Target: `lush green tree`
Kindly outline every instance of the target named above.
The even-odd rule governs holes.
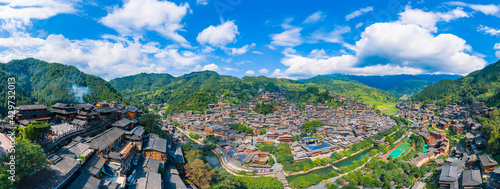
[[[324,123],[317,120],[312,120],[314,121],[307,121],[303,124],[302,129],[304,129],[307,133],[311,133],[315,128],[320,127],[324,125]]]
[[[0,188],[5,189],[14,189],[13,181],[8,178],[12,176],[10,173],[9,173],[7,168],[3,166],[0,166]]]
[[[254,111],[260,114],[266,115],[275,111],[275,108],[274,104],[268,103],[257,103],[254,108]]]
[[[224,168],[220,167],[213,168],[215,173],[214,176],[212,180],[211,188],[218,189],[235,189],[241,187],[241,183],[233,178],[235,176],[230,175]]]
[[[200,135],[191,131],[188,135],[192,138],[197,139],[201,138],[200,137]]]
[[[263,135],[266,134],[266,129],[265,128],[261,128],[260,130],[259,128],[259,135]]]
[[[22,133],[22,135],[17,139],[25,139],[33,141],[35,141],[40,134],[45,133],[50,131],[51,129],[50,125],[44,122],[35,122],[29,124],[25,127],[23,127],[19,128],[20,133]]]
[[[143,114],[140,118],[138,122],[138,124],[143,126],[144,128],[145,134],[153,133],[158,135],[163,138],[166,134],[161,130],[161,116],[157,114],[147,113],[148,114]]]
[[[8,165],[11,161],[10,157],[15,157],[15,163],[16,175],[21,179],[33,173],[34,172],[39,170],[48,165],[48,160],[43,150],[40,145],[35,144],[26,139],[22,139],[18,141],[17,140],[15,148],[7,154],[7,156],[2,157],[2,161]]]

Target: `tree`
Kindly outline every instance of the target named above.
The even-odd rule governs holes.
[[[315,128],[320,127],[324,125],[324,123],[317,120],[312,120],[314,121],[307,121],[303,124],[302,128],[303,127],[307,133],[311,133]]]
[[[212,177],[215,173],[215,171],[211,169],[210,165],[206,163],[199,159],[196,159],[195,161],[189,162],[185,165],[186,169],[186,176],[195,184],[199,187],[203,189],[207,189],[210,188],[210,182],[212,179]]]
[[[263,135],[266,134],[266,129],[265,128],[261,128],[260,130],[259,128],[259,135]]]
[[[238,181],[232,178],[233,176],[228,173],[224,168],[220,167],[217,167],[213,169],[215,173],[213,178],[211,188],[220,189],[232,189],[239,188],[241,185],[242,184]]]
[[[191,131],[188,135],[192,138],[197,139],[201,138],[200,137],[200,135]]]
[[[272,166],[274,165],[275,161],[273,157],[270,157],[268,160],[268,164]]]
[[[11,175],[8,171],[6,167],[2,166],[0,166],[0,188],[5,189],[13,189],[14,187],[13,183],[8,177],[12,176]]]
[[[160,120],[161,120],[161,116],[157,114],[148,113],[141,116],[138,122],[138,124],[143,126],[144,128],[145,134],[153,133],[158,135],[163,138],[164,136],[165,138],[165,133],[161,130],[160,125],[161,125]]]
[[[395,141],[394,140],[391,136],[386,136],[385,139],[385,141],[391,144]]]
[[[26,139],[22,139],[18,141],[17,140],[15,148],[12,149],[12,151],[7,151],[9,152],[7,156],[2,157],[2,162],[7,164],[11,161],[10,157],[13,156],[15,157],[15,164],[16,174],[21,179],[30,174],[41,169],[49,164],[48,160],[43,150],[40,145],[35,144]]]
[[[19,129],[22,134],[19,138],[22,139],[27,139],[31,141],[35,141],[42,133],[49,132],[51,129],[50,125],[43,122],[36,122],[28,124],[26,127],[23,127],[19,128]]]

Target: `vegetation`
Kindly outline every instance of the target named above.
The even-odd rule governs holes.
[[[344,79],[344,80],[339,79],[326,76],[319,76],[306,80],[302,83],[313,83],[325,89],[337,94],[344,96],[349,97],[362,102],[367,103],[373,106],[377,106],[395,102],[396,98],[392,95],[387,92],[375,88],[369,87],[363,84],[353,80]]]
[[[244,124],[227,124],[230,126],[235,130],[242,132],[249,133],[249,134],[253,134],[253,128],[245,126]]]
[[[319,127],[323,126],[324,124],[324,123],[317,120],[312,120],[314,121],[307,121],[303,124],[302,129],[306,131],[308,133],[316,133],[316,128]]]
[[[203,189],[207,189],[210,188],[210,182],[212,179],[213,174],[214,175],[215,171],[211,169],[210,165],[199,159],[196,159],[187,163],[185,166],[186,171],[186,175],[189,179],[191,181],[199,187]]]
[[[454,80],[445,79],[433,85],[430,85],[419,94],[414,97],[413,100],[423,102],[424,104],[441,102],[444,103],[457,103],[462,102],[468,105],[475,101],[483,101],[489,106],[500,106],[500,61],[498,62],[487,66],[481,70],[475,71],[464,77]]]
[[[487,140],[486,147],[486,152],[491,154],[493,155],[495,159],[500,160],[500,112],[499,110],[495,110],[490,113],[489,118],[484,118],[483,121],[483,125],[482,129]]]
[[[48,160],[43,150],[40,145],[35,144],[30,141],[26,139],[20,139],[22,140],[16,141],[16,145],[14,150],[1,158],[1,162],[6,163],[10,162],[11,156],[15,156],[15,164],[16,175],[21,179],[43,168],[49,164]]]
[[[261,114],[266,115],[275,111],[275,109],[274,104],[270,103],[266,103],[262,102],[263,103],[257,103],[255,106],[254,111],[257,113]]]
[[[295,188],[306,188],[313,185],[317,184],[324,180],[326,180],[330,178],[338,176],[338,173],[334,171],[332,171],[329,173],[321,175],[313,174],[308,174],[301,176],[299,176],[294,179],[289,183],[290,187]]]
[[[192,131],[188,134],[189,136],[190,137],[195,139],[199,139],[200,137],[200,135]]]
[[[7,86],[8,78],[12,77],[16,79],[15,85],[16,89],[16,104],[31,104],[36,103],[43,104],[50,106],[57,102],[66,103],[95,102],[105,100],[123,102],[122,96],[107,82],[99,77],[83,73],[75,67],[56,63],[51,63],[31,58],[19,60],[13,60],[5,64],[0,64],[0,83],[2,87],[0,89],[0,116],[3,117],[7,115]],[[81,93],[81,99],[79,96]]]
[[[1,166],[0,167],[0,188],[5,189],[13,189],[14,187],[13,183],[9,178],[11,175],[8,171],[7,167]]]
[[[161,125],[160,120],[161,122],[161,116],[157,114],[147,113],[148,114],[143,114],[140,118],[138,122],[138,124],[144,127],[144,130],[146,135],[152,133],[156,134],[163,138],[164,138],[166,134],[162,131],[160,127]]]
[[[18,125],[15,129],[19,131],[18,133],[19,135],[17,139],[17,140],[22,139],[26,139],[31,141],[35,141],[40,135],[40,134],[45,133],[50,131],[51,129],[50,125],[43,122],[35,122],[29,124],[25,127],[18,127]]]
[[[141,102],[161,104],[166,102],[167,106],[166,113],[168,114],[192,111],[195,113],[201,113],[208,108],[208,104],[216,103],[224,97],[222,101],[229,104],[240,104],[248,101],[259,95],[260,91],[277,92],[283,92],[290,101],[300,103],[322,103],[336,106],[345,105],[343,102],[337,101],[328,95],[329,91],[325,90],[323,86],[314,84],[313,82],[302,82],[286,79],[268,78],[263,76],[257,77],[245,77],[241,79],[230,76],[222,76],[212,71],[205,71],[201,72],[195,72],[177,77],[166,74],[142,74],[115,79],[110,81],[113,86],[124,95],[125,100],[134,102],[138,108],[145,107],[141,106]],[[378,105],[394,100],[394,96],[389,98],[390,94],[356,83],[354,88],[350,82],[327,85],[333,89],[327,89],[333,92],[358,99],[362,99],[369,103],[384,101]],[[268,113],[272,112],[270,107],[262,106],[264,108],[257,107],[257,112]],[[378,98],[374,97],[381,94],[384,97]]]

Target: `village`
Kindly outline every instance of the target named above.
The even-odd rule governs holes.
[[[416,134],[424,139],[425,147],[414,157],[408,160],[409,167],[417,167],[434,162],[441,166],[437,170],[441,170],[438,182],[441,188],[479,188],[485,183],[492,187],[498,187],[500,172],[497,161],[490,155],[482,153],[485,141],[481,131],[481,124],[472,116],[485,116],[496,108],[488,108],[481,102],[474,103],[473,107],[464,107],[454,104],[441,108],[431,104],[421,107],[419,102],[402,102],[397,105],[399,117],[410,120],[411,124],[398,124],[393,118],[379,113],[369,105],[339,95],[331,94],[338,102],[343,102],[343,106],[330,106],[321,103],[307,104],[301,109],[299,104],[290,102],[279,92],[263,92],[250,102],[238,105],[229,105],[225,103],[209,104],[204,114],[196,114],[191,111],[164,116],[157,127],[161,128],[161,133],[146,133],[145,127],[138,123],[144,113],[134,106],[127,106],[112,101],[108,102],[104,101],[95,103],[73,104],[56,103],[50,108],[43,105],[21,105],[16,108],[16,121],[19,128],[27,127],[31,124],[44,123],[50,125],[50,131],[40,134],[34,142],[42,146],[50,162],[48,166],[25,178],[16,185],[21,188],[198,188],[191,182],[186,181],[183,175],[185,159],[181,144],[195,141],[197,149],[213,151],[222,167],[233,174],[236,172],[251,173],[255,176],[277,177],[285,188],[291,187],[287,175],[308,174],[308,169],[301,173],[285,172],[277,157],[270,152],[261,150],[264,145],[277,147],[284,143],[290,147],[294,163],[330,157],[341,152],[352,151],[353,146],[380,135],[387,136],[402,132],[396,141],[373,140],[373,146],[391,146],[370,159],[392,160],[416,150],[414,140],[412,147],[410,141],[411,135]],[[271,103],[275,110],[264,115],[256,112],[256,107]],[[426,180],[433,173],[429,172],[410,188],[425,188]],[[1,124],[4,133],[15,129],[15,125]],[[304,125],[315,122],[320,125],[305,129]],[[322,169],[331,166],[339,172],[339,168],[333,166],[333,160],[329,166],[317,166]],[[335,181],[339,177],[334,177],[327,181]]]

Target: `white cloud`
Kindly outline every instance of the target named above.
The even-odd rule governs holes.
[[[227,54],[232,55],[239,55],[247,53],[250,49],[254,48],[256,45],[255,43],[251,43],[253,44],[242,46],[244,47],[238,48],[223,48],[226,50]]]
[[[201,44],[208,44],[212,46],[224,47],[225,46],[230,43],[234,42],[237,35],[239,35],[238,29],[234,22],[235,21],[228,21],[226,22],[220,24],[222,25],[214,26],[212,25],[208,27],[198,34],[197,38],[195,39]]]
[[[208,4],[208,0],[196,0],[197,5],[207,5]]]
[[[222,68],[226,71],[240,71],[238,69],[227,67]]]
[[[430,30],[436,31],[437,29],[435,25],[438,21],[442,21],[449,22],[449,21],[464,17],[469,17],[470,15],[462,10],[462,8],[457,8],[453,10],[446,12],[426,12],[419,9],[413,9],[409,6],[406,6],[404,12],[399,13],[400,19],[401,22],[411,24],[416,24]]]
[[[187,13],[189,9],[189,4],[187,3],[180,5],[168,1],[150,0],[129,0],[124,3],[123,7],[114,7],[112,11],[106,16],[101,19],[100,22],[105,25],[118,31],[119,33],[129,35],[145,30],[156,31],[165,37],[169,38],[186,46],[188,46],[187,40],[176,32],[182,31],[183,26],[181,22],[183,18]]]
[[[270,71],[268,69],[264,68],[262,69],[261,70],[260,68],[259,73],[264,74],[266,74]]]
[[[24,21],[26,23],[33,19],[46,19],[58,14],[65,13],[73,13],[77,11],[74,7],[79,1],[71,1],[49,0],[3,0],[0,6],[0,19],[16,19]]]
[[[259,54],[262,55],[263,53],[259,51],[250,51],[255,54]]]
[[[187,71],[204,59],[203,56],[190,51],[182,51],[169,47],[160,47],[158,42],[150,42],[144,44],[136,40],[127,40],[126,38],[107,36],[103,39],[99,40],[70,40],[61,35],[50,35],[45,38],[35,38],[28,35],[22,36],[13,36],[9,38],[0,38],[0,48],[6,49],[0,52],[0,62],[7,62],[11,60],[32,57],[51,62],[59,62],[64,64],[73,65],[87,73],[100,76],[107,80],[119,77],[146,72],[165,72],[171,69],[174,71]]]
[[[363,26],[363,23],[361,22],[357,24],[356,23],[355,28],[359,28]]]
[[[491,28],[486,26],[482,26],[482,24],[478,29],[478,31],[481,31],[487,34],[490,34],[492,36],[499,36],[500,34],[500,29]]]
[[[483,68],[487,64],[484,60],[476,56],[469,54],[472,50],[470,46],[466,44],[465,40],[451,34],[442,34],[434,36],[430,30],[414,24],[406,24],[399,22],[394,22],[390,23],[377,23],[367,27],[362,34],[361,39],[349,48],[355,51],[355,55],[346,54],[338,56],[328,56],[323,49],[312,50],[308,56],[302,56],[292,49],[287,49],[282,52],[285,56],[281,61],[282,64],[288,67],[285,71],[276,71],[272,74],[280,77],[297,78],[303,78],[321,74],[343,73],[350,74],[373,75],[408,74],[433,73],[445,73],[466,74],[472,71]]]
[[[212,63],[213,64],[209,64],[202,66],[198,65],[192,70],[195,71],[208,71],[206,70],[213,71],[218,71],[219,69],[219,68],[216,64]]]
[[[248,70],[244,73],[247,75],[254,75],[255,73],[255,72],[251,70]]]
[[[342,35],[351,31],[351,28],[348,26],[336,26],[335,29],[330,32],[326,33],[319,31],[314,32],[311,37],[313,39],[309,42],[313,43],[319,40],[332,43],[339,43],[343,42],[343,38]]]
[[[468,7],[476,11],[482,12],[484,14],[489,15],[493,15],[499,17],[500,17],[500,6],[498,5],[494,5],[492,4],[488,5],[470,4],[462,2],[454,1],[456,2],[450,2],[446,4],[463,7]]]
[[[498,50],[495,52],[496,57],[500,58],[500,43],[496,43],[494,46],[494,50]]]
[[[241,61],[234,64],[238,65],[241,65],[252,62],[247,60],[245,61]]]
[[[271,44],[270,44],[272,47],[277,46],[293,47],[299,45],[303,43],[303,40],[300,33],[303,29],[299,27],[291,29],[290,29],[278,34],[271,34],[270,36],[272,40]]]
[[[362,8],[351,13],[345,16],[347,17],[345,17],[346,21],[347,21],[360,16],[371,11],[373,11],[373,7],[372,7],[368,6],[370,7]]]
[[[306,20],[304,20],[303,24],[307,24],[319,22],[318,21],[325,17],[323,12],[319,11],[317,12],[316,12],[307,17]]]

